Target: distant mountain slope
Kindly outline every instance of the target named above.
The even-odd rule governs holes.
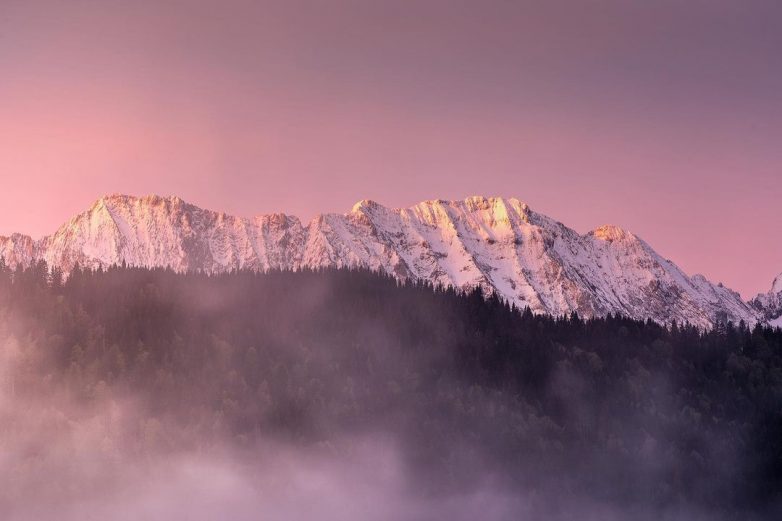
[[[37,241],[19,234],[0,239],[0,253],[9,265],[26,264],[40,259],[69,271],[75,264],[91,268],[116,264],[218,272],[239,268],[255,270],[361,266],[385,271],[403,279],[416,278],[461,288],[480,287],[498,294],[519,306],[529,306],[534,312],[558,315],[575,311],[586,317],[616,313],[663,322],[685,321],[707,328],[719,317],[755,323],[760,317],[759,312],[742,301],[737,293],[697,275],[690,277],[634,234],[614,226],[604,226],[583,235],[544,215],[537,213],[517,199],[473,197],[458,201],[431,200],[403,209],[391,209],[369,200],[359,202],[347,214],[323,214],[304,224],[296,217],[280,214],[241,218],[200,208],[175,197],[113,195],[99,199],[85,212],[71,219],[52,235]]]
[[[762,314],[764,318],[772,324],[777,326],[782,327],[782,272],[774,280],[770,290],[766,293],[760,294],[753,299],[750,303],[752,307]]]

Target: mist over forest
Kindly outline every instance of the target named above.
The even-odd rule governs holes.
[[[405,283],[364,269],[207,275],[118,267],[96,272],[75,269],[67,279],[40,263],[26,270],[0,267],[0,518],[6,520],[163,519],[324,519],[329,520],[530,519],[778,519],[782,514],[782,329],[727,323],[705,332],[685,324],[662,325],[612,316],[596,319],[538,316],[476,291],[467,294],[422,283]]]

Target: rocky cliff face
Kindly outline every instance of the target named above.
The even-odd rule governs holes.
[[[773,281],[771,289],[766,293],[760,294],[750,301],[750,305],[760,313],[766,321],[776,326],[782,327],[782,272]]]
[[[19,234],[0,238],[0,255],[12,266],[41,259],[68,272],[76,263],[89,269],[117,264],[215,272],[239,268],[258,270],[328,267],[366,267],[384,271],[402,279],[421,279],[465,289],[480,286],[520,306],[528,306],[535,312],[559,315],[575,311],[585,317],[616,313],[663,322],[678,320],[708,328],[720,314],[734,321],[757,322],[762,313],[743,302],[738,294],[699,275],[689,277],[634,234],[614,226],[605,226],[583,235],[548,217],[535,212],[517,199],[473,197],[458,201],[428,200],[409,208],[391,209],[369,200],[359,202],[347,214],[323,214],[304,224],[296,217],[280,214],[242,218],[202,209],[175,197],[136,197],[118,195],[101,198],[85,212],[71,219],[52,235],[37,241]]]

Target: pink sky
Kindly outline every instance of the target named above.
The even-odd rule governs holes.
[[[587,0],[532,2],[218,2],[194,1],[0,0],[0,235],[18,231],[41,237],[106,193],[175,194],[198,205],[246,216],[282,210],[306,218],[324,211],[346,212],[358,199],[371,198],[390,206],[405,206],[429,198],[462,198],[471,194],[514,196],[582,232],[608,222],[630,229],[690,273],[700,272],[749,296],[767,289],[782,266],[781,213],[782,189],[782,71],[780,64],[782,4],[773,1],[665,0],[650,2]]]

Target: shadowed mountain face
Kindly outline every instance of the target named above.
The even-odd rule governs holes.
[[[692,326],[666,328],[652,322],[615,317],[588,320],[552,317],[513,310],[498,298],[417,284],[400,284],[394,278],[361,270],[243,272],[211,276],[129,268],[95,272],[75,271],[63,285],[36,267],[26,271],[0,271],[0,518],[6,521],[163,520],[266,519],[407,521],[415,519],[566,521],[779,519],[782,508],[782,330],[723,325],[706,333]]]
[[[757,295],[750,303],[757,311],[763,315],[765,319],[773,325],[782,327],[782,273],[779,274],[773,282],[770,290],[766,293]]]
[[[754,324],[762,314],[742,301],[738,294],[699,275],[688,276],[634,234],[614,226],[603,226],[583,236],[553,219],[533,211],[517,199],[473,197],[459,201],[426,201],[406,209],[390,209],[372,201],[359,201],[348,214],[323,214],[304,224],[296,217],[280,214],[241,218],[195,207],[176,197],[134,197],[117,195],[101,198],[91,208],[63,225],[57,232],[38,241],[22,235],[0,238],[0,254],[7,264],[27,266],[40,259],[67,272],[75,265],[92,268],[123,264],[144,267],[169,267],[177,271],[224,272],[237,269],[257,270],[338,267],[362,267],[385,272],[401,279],[415,279],[462,289],[480,287],[532,312],[559,315],[576,312],[587,318],[612,313],[669,323],[674,320],[709,328],[719,317]]]

